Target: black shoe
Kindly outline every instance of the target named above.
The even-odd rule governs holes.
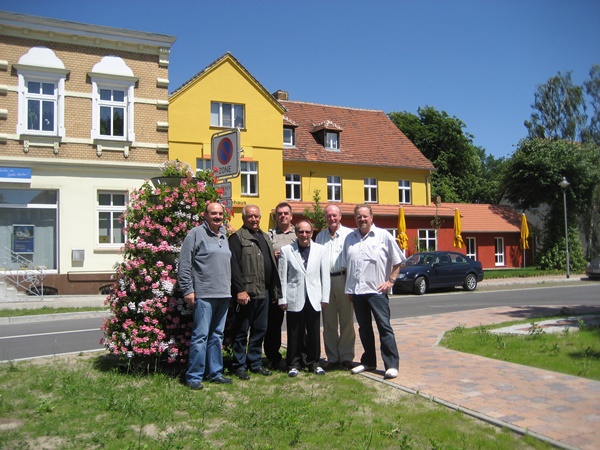
[[[193,390],[202,390],[204,387],[202,383],[200,382],[191,382],[187,384],[190,389]]]
[[[259,367],[258,369],[251,369],[251,372],[265,376],[269,376],[273,373],[263,367]]]
[[[226,378],[222,376],[215,378],[209,381],[213,382],[211,383],[220,384],[232,384],[232,381],[234,381],[230,378]]]
[[[250,377],[245,369],[239,369],[237,370],[236,370],[235,374],[239,379],[244,380],[249,380],[250,378]]]

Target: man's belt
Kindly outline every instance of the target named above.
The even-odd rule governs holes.
[[[346,272],[344,269],[343,271],[330,273],[330,276],[333,277],[343,275],[347,274],[346,273]]]

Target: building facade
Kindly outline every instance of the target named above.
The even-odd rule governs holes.
[[[172,36],[91,25],[0,11],[0,95],[3,99],[0,115],[0,248],[4,272],[16,271],[24,265],[45,270],[44,284],[54,294],[99,294],[111,281],[114,264],[120,260],[119,252],[124,241],[123,223],[118,220],[127,203],[129,190],[140,187],[144,180],[160,174],[159,165],[168,159],[168,70],[170,49],[175,40]]]

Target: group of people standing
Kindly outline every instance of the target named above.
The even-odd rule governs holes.
[[[375,338],[372,323],[374,317],[380,335],[381,353],[385,368],[385,379],[398,376],[399,358],[394,332],[391,326],[388,295],[399,272],[404,255],[390,233],[374,225],[371,207],[366,204],[356,206],[354,212],[357,228],[353,230],[340,224],[342,216],[339,206],[331,204],[324,209],[327,226],[313,241],[313,224],[305,219],[292,225],[292,207],[283,201],[275,209],[276,228],[263,232],[260,227],[261,213],[257,205],[246,205],[242,210],[243,226],[228,238],[223,224],[224,208],[217,202],[207,205],[204,222],[189,232],[182,246],[179,262],[178,280],[186,303],[193,308],[194,327],[190,341],[189,362],[185,380],[191,389],[202,389],[204,380],[214,383],[231,384],[233,379],[224,377],[222,345],[228,310],[233,311],[234,328],[232,372],[241,380],[250,380],[250,373],[270,376],[273,370],[287,370],[290,377],[296,377],[304,367],[318,375],[341,366],[355,374],[376,368]],[[359,326],[359,334],[364,350],[359,366],[353,363],[355,342],[354,314]],[[323,317],[323,334],[327,363],[320,367],[320,336],[321,310]],[[287,330],[287,352],[285,362],[281,353],[281,333],[284,317]],[[263,346],[268,365],[263,367]]]

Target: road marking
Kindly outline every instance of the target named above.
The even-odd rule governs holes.
[[[60,334],[65,334],[85,332],[94,331],[101,331],[100,328],[94,328],[92,329],[75,330],[67,331],[63,331],[43,333],[34,334],[20,335],[1,337],[0,336],[0,340],[21,338],[32,337],[44,336]]]

